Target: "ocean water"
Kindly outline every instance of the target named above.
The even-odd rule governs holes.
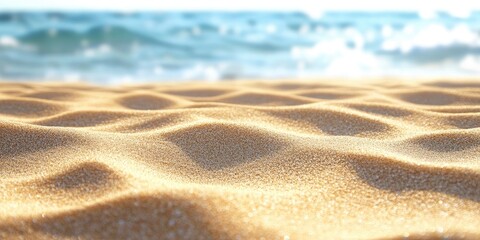
[[[453,14],[442,12],[329,12],[315,14],[299,12],[150,12],[129,13],[109,12],[2,12],[0,16],[0,78],[26,80],[61,80],[70,81],[85,80],[100,83],[118,83],[148,81],[187,80],[213,80],[255,78],[309,78],[323,76],[360,77],[367,76],[480,76],[480,12]]]

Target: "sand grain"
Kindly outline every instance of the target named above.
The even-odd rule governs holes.
[[[385,81],[376,82],[308,81],[247,81],[214,83],[164,84],[117,87],[100,87],[81,84],[33,83],[0,83],[0,234],[0,239],[23,238],[142,239],[365,239],[480,238],[480,83],[464,81]]]

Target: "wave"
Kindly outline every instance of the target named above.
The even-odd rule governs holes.
[[[445,13],[439,13],[428,19],[416,12],[371,13],[367,12],[326,12],[320,15],[298,12],[241,12],[237,13],[215,12],[142,12],[129,14],[112,12],[80,13],[53,12],[11,13],[0,13],[0,77],[12,79],[83,79],[101,82],[122,82],[136,80],[201,79],[273,78],[324,76],[419,75],[437,76],[460,75],[474,75],[480,73],[480,12],[473,12],[468,16],[461,18]]]
[[[43,29],[34,31],[26,34],[19,39],[21,43],[30,45],[40,52],[52,54],[53,53],[70,53],[76,51],[81,48],[85,48],[89,46],[94,46],[107,45],[115,49],[122,50],[120,49],[131,48],[133,44],[150,45],[158,45],[162,44],[166,47],[171,47],[176,45],[159,41],[155,39],[121,26],[96,26],[85,32],[79,32],[67,29]]]

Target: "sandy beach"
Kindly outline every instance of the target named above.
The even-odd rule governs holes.
[[[392,79],[353,82],[338,80],[304,81],[242,81],[207,83],[171,83],[114,87],[72,83],[28,83],[0,82],[0,239],[48,239],[52,238],[87,239],[403,239],[480,238],[480,82],[471,80],[414,81]]]

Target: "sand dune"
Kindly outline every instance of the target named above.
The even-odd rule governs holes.
[[[84,84],[0,82],[0,239],[18,238],[153,239],[393,239],[480,238],[480,83],[473,81],[448,80],[436,81],[385,80],[364,82],[328,81],[248,81],[213,83],[155,84],[117,87],[93,86]]]

